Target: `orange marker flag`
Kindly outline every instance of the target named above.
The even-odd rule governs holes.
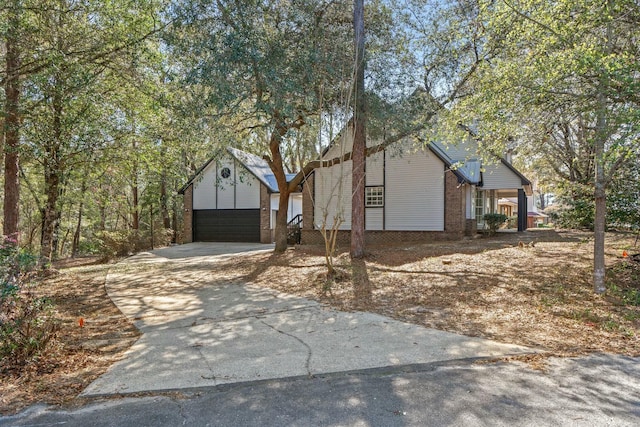
[[[82,317],[78,319],[78,323],[81,328],[85,327],[84,326],[84,320]]]
[[[622,255],[623,258],[627,258],[628,256],[628,254],[626,250],[623,250]]]

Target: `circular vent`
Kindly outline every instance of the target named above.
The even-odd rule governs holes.
[[[229,168],[228,167],[224,167],[221,171],[220,173],[223,179],[224,178],[229,178],[231,174],[231,172]]]

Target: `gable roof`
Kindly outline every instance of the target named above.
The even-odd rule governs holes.
[[[474,185],[482,186],[482,181],[481,162],[477,159],[455,159],[451,158],[450,153],[445,148],[434,142],[428,144],[429,149],[444,162],[447,167],[455,173],[461,183],[464,182]]]
[[[266,186],[268,190],[274,193],[278,193],[279,191],[276,179],[267,162],[262,158],[253,154],[231,147],[227,147],[226,151],[246,169],[262,183]],[[202,166],[196,171],[186,184],[181,187],[177,194],[183,194],[186,190],[205,169],[215,160],[217,156],[213,156]],[[287,182],[294,178],[297,174],[286,174]]]

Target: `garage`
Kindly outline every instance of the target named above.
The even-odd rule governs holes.
[[[254,242],[269,243],[273,241],[276,214],[279,208],[279,194],[276,179],[266,161],[258,156],[229,147],[223,151],[217,153],[198,170],[178,192],[184,196],[184,235],[183,242]],[[289,220],[302,213],[302,194],[297,192],[291,194],[289,198],[290,203],[287,214]],[[288,180],[294,176],[290,174]]]
[[[194,241],[205,242],[260,242],[260,209],[209,209],[207,210],[193,210],[193,223]]]

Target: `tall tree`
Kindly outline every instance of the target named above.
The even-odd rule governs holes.
[[[365,202],[364,198],[365,174],[366,128],[365,69],[365,39],[364,0],[354,0],[353,24],[354,28],[354,50],[355,72],[354,77],[355,81],[354,88],[353,144],[352,153],[352,201],[351,234],[350,254],[352,258],[362,258],[365,253]]]
[[[23,12],[21,0],[13,0],[8,3],[5,13],[7,22],[5,37],[5,58],[4,81],[5,100],[3,112],[3,132],[4,176],[3,235],[13,235],[17,240],[19,229],[19,136],[20,121],[21,63],[20,41],[23,33],[21,26]]]

